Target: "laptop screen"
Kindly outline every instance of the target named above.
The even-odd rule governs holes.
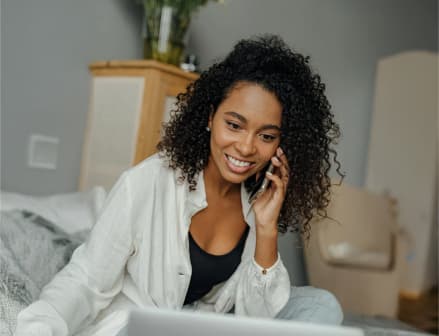
[[[364,335],[363,331],[359,329],[347,327],[323,325],[294,321],[244,317],[228,314],[166,310],[154,308],[149,308],[142,310],[133,310],[130,314],[126,331],[126,336],[172,336],[176,335],[183,336],[265,336],[269,335],[282,336],[314,336],[318,335],[325,336],[360,336]]]

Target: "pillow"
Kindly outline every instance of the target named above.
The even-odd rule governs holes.
[[[106,198],[106,193],[104,187],[95,187],[89,191],[60,194],[43,197],[31,196],[17,193],[5,192],[0,192],[0,207],[2,211],[17,210],[26,210],[34,213],[58,225],[62,229],[68,233],[75,233],[79,231],[87,230],[91,229],[95,222]]]

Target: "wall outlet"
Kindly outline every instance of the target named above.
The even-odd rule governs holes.
[[[30,167],[46,169],[57,169],[57,160],[58,152],[59,138],[55,137],[51,137],[37,134],[32,134],[29,139],[28,150],[28,166]]]

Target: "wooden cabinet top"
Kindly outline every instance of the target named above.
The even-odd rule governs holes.
[[[196,80],[199,76],[198,74],[191,72],[187,72],[174,65],[162,63],[157,61],[151,60],[113,60],[109,61],[101,61],[95,62],[89,65],[90,72],[94,75],[108,74],[114,71],[116,72],[127,71],[131,72],[134,71],[143,72],[146,70],[157,70],[190,80],[191,81]]]

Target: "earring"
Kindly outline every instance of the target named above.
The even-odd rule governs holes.
[[[206,128],[205,128],[207,132],[210,132],[211,130],[207,125]]]

